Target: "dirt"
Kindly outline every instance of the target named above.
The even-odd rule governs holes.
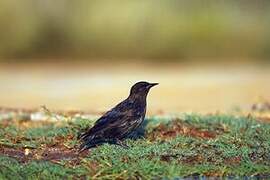
[[[55,163],[60,163],[61,160],[69,160],[69,164],[76,165],[78,165],[83,157],[87,156],[88,152],[84,152],[79,154],[78,153],[76,149],[69,149],[61,145],[59,145],[59,146],[41,149],[36,149],[20,148],[0,147],[0,154],[6,156],[14,158],[18,160],[19,162],[23,163],[27,163],[33,160],[38,160],[49,161]]]
[[[38,160],[49,161],[55,163],[60,163],[61,160],[69,160],[68,164],[77,165],[79,164],[82,158],[88,155],[88,152],[86,151],[79,154],[77,150],[77,147],[69,147],[65,145],[65,142],[74,138],[76,138],[72,135],[67,135],[66,137],[60,136],[55,137],[51,144],[44,144],[37,148],[33,148],[27,147],[23,148],[19,147],[13,147],[2,145],[0,145],[0,155],[2,155],[14,158],[18,160],[19,162],[23,163],[27,163],[33,160]]]
[[[226,164],[232,165],[236,165],[241,163],[242,157],[238,156],[234,156],[234,157],[227,158],[225,161]]]
[[[194,127],[185,123],[180,120],[175,120],[170,124],[173,124],[169,126],[165,124],[161,124],[154,129],[151,133],[147,135],[150,140],[155,140],[157,137],[161,139],[168,139],[176,137],[177,135],[181,135],[190,136],[197,138],[202,138],[211,139],[216,138],[217,134],[218,136],[220,132],[209,131],[207,130],[202,130],[196,127]]]
[[[161,155],[160,158],[161,161],[169,162],[173,160],[174,159],[176,159],[179,163],[190,164],[190,165],[203,162],[204,160],[204,158],[200,155],[184,156],[180,154],[163,154],[165,155]]]

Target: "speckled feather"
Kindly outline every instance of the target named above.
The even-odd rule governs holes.
[[[102,143],[107,142],[113,142],[117,140],[121,140],[128,136],[140,126],[144,119],[146,111],[146,98],[150,88],[158,83],[137,82],[131,89],[129,97],[117,105],[97,120],[93,127],[89,129],[84,133],[80,135],[80,139],[82,143],[80,147],[80,151],[90,148]]]

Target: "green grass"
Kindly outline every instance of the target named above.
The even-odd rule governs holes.
[[[152,117],[148,119],[145,128],[145,137],[135,140],[129,139],[125,141],[131,148],[125,149],[115,145],[106,144],[90,150],[89,153],[84,156],[77,157],[77,163],[73,163],[74,159],[62,159],[55,161],[33,158],[23,162],[19,159],[0,155],[0,179],[11,179],[15,177],[18,179],[54,179],[92,177],[99,179],[131,178],[140,177],[144,179],[155,178],[167,178],[197,176],[231,176],[235,177],[246,176],[270,176],[270,124],[258,122],[251,118],[243,117],[237,117],[226,115],[193,115],[183,115],[182,119],[174,118],[168,118]],[[66,147],[71,149],[77,147],[79,142],[76,139],[77,133],[95,121],[77,118],[70,121],[64,121],[61,123],[51,123],[42,127],[22,129],[15,125],[3,126],[0,121],[0,141],[1,147],[8,147],[12,149],[21,149],[25,147],[33,148],[34,152],[44,151],[45,147],[53,147],[54,144],[60,145],[65,144]],[[175,136],[170,137],[165,135],[171,128],[172,130],[177,122],[182,127],[189,127],[204,132],[214,133],[217,135],[213,138],[207,138],[197,137],[188,133],[179,133]],[[154,139],[150,134],[155,134]]]

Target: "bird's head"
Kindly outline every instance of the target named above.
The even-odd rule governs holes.
[[[130,91],[130,96],[135,96],[146,97],[146,96],[151,88],[154,86],[158,85],[158,83],[151,83],[143,81],[139,82],[137,82],[137,83],[133,85]]]

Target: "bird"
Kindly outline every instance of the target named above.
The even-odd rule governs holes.
[[[144,81],[140,81],[133,85],[130,90],[129,96],[124,100],[108,111],[95,122],[94,126],[90,128],[83,133],[79,135],[79,140],[82,142],[79,148],[79,152],[95,147],[104,143],[116,144],[126,148],[129,147],[122,142],[126,138],[140,127],[144,120],[146,112],[147,101],[146,101],[149,90],[160,83],[151,83]]]

